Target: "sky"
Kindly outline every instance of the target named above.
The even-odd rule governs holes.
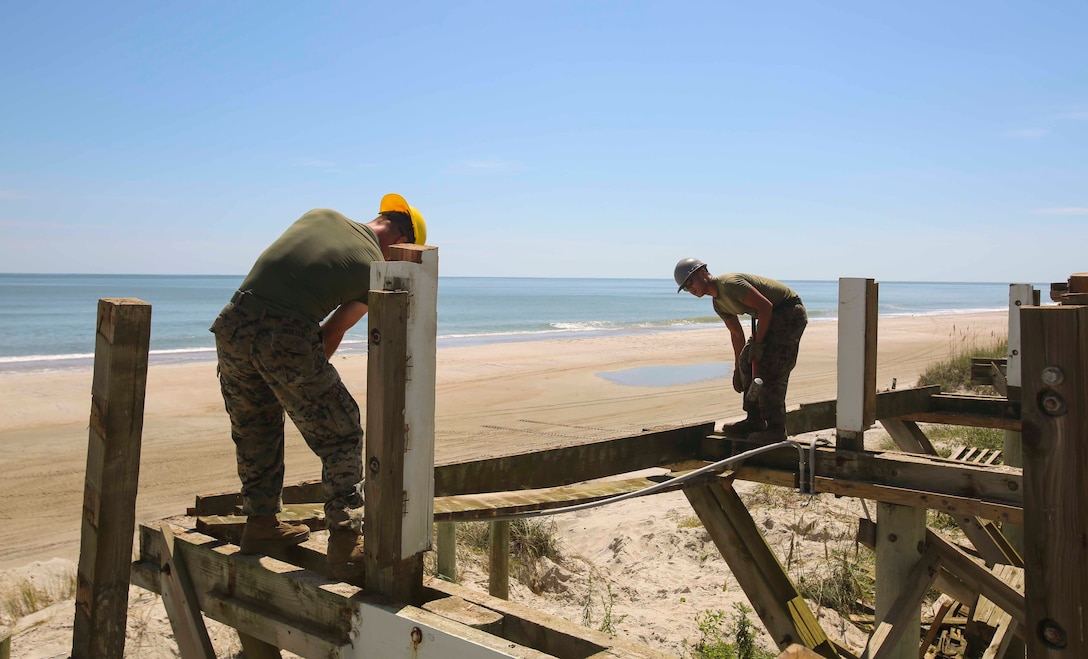
[[[1088,7],[1084,0],[1044,2],[660,2],[612,1],[462,2],[0,2],[0,273],[245,274],[261,251],[298,217],[314,207],[333,208],[362,223],[374,219],[383,193],[400,192],[425,215],[443,276],[611,277],[668,278],[680,258],[700,257],[715,274],[738,270],[792,281],[864,277],[887,281],[1051,282],[1088,269]]]

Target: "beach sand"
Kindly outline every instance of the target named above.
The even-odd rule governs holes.
[[[576,443],[595,438],[633,434],[650,427],[727,419],[741,415],[740,400],[725,377],[667,386],[626,386],[608,381],[600,373],[638,367],[732,361],[727,329],[719,328],[445,348],[437,353],[436,462],[440,464]],[[54,558],[77,560],[90,402],[91,371],[0,376],[0,458],[5,474],[0,483],[0,571]],[[711,585],[710,597],[744,598],[712,544],[701,539],[689,566],[681,556],[663,560],[671,543],[688,544],[676,520],[693,516],[681,494],[647,498],[556,520],[568,547],[597,566],[616,562],[612,573],[647,585],[660,580],[658,603],[650,592],[632,591],[622,598],[626,626],[638,626],[631,637],[674,648],[678,632],[691,637],[698,605],[674,606],[684,596],[671,593]],[[143,522],[183,513],[198,494],[237,490],[233,449],[215,375],[214,362],[151,366],[148,375],[137,519]],[[1006,312],[882,318],[879,327],[877,389],[910,387],[927,364],[946,358],[956,346],[971,342],[982,346],[1006,335]],[[789,390],[788,405],[835,398],[837,323],[825,321],[809,323]],[[319,463],[289,423],[286,453],[288,483],[319,477]],[[333,358],[349,389],[361,403],[365,400],[366,356]],[[768,530],[797,523],[797,511],[783,511],[784,520],[761,519]],[[555,612],[574,606],[584,594],[552,598]],[[514,586],[511,597],[531,596],[527,589]],[[564,569],[557,566],[556,583],[561,585]]]

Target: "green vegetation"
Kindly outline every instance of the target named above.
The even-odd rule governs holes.
[[[930,365],[919,377],[917,387],[940,385],[942,391],[953,392],[967,392],[987,394],[995,394],[994,388],[989,385],[975,385],[970,382],[972,358],[1005,358],[1008,351],[1008,337],[999,337],[993,334],[981,341],[978,336],[968,330],[958,330],[954,327],[949,339],[949,354],[947,359]]]
[[[557,562],[561,559],[561,547],[556,525],[553,521],[530,518],[513,520],[510,525],[511,574],[516,579],[537,594],[543,591],[543,581],[544,569],[541,565],[542,557]],[[458,544],[478,553],[485,553],[489,550],[490,536],[490,522],[470,522],[457,524],[457,538]]]
[[[848,550],[831,550],[828,559],[832,566],[831,571],[825,576],[817,578],[807,578],[802,575],[798,581],[798,589],[804,598],[817,602],[818,606],[831,608],[843,615],[858,609],[858,601],[870,600],[875,592],[875,580],[874,576],[875,554],[866,548],[859,546],[853,557]]]
[[[628,616],[624,615],[617,617],[613,617],[613,609],[615,598],[610,584],[607,584],[607,594],[600,597],[603,610],[601,623],[597,626],[597,630],[614,636],[616,632],[615,626],[624,620]],[[583,602],[582,617],[582,626],[589,628],[593,627],[593,604],[595,592],[593,578],[590,574],[586,596]]]
[[[773,659],[778,654],[759,647],[755,642],[756,634],[748,615],[753,612],[751,608],[742,603],[734,603],[735,613],[726,630],[726,613],[721,610],[712,611],[708,610],[696,615],[696,620],[701,636],[698,642],[689,647],[693,659]],[[732,637],[732,642],[725,641],[726,637]]]

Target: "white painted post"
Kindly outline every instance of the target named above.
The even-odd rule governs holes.
[[[1009,399],[1019,399],[1021,388],[1021,373],[1022,365],[1020,311],[1023,307],[1037,305],[1036,289],[1030,284],[1010,284],[1008,327],[1008,346],[1006,364],[1006,385]],[[1004,434],[1003,461],[1006,466],[1023,467],[1021,432],[1006,430]],[[1023,529],[1022,525],[1002,524],[1001,529],[1006,538],[1015,550],[1022,556],[1024,551],[1023,537]]]
[[[370,290],[409,291],[405,405],[406,443],[403,476],[405,501],[400,558],[404,559],[430,549],[432,545],[434,481],[435,392],[438,268],[438,250],[433,246],[397,245],[392,248],[392,260],[376,264],[371,269]]]
[[[877,286],[873,279],[855,278],[839,278],[837,377],[837,447],[849,450],[863,450],[864,432],[875,422],[876,320]]]

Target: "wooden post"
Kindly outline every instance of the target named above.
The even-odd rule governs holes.
[[[133,540],[150,332],[151,306],[136,298],[99,299],[83,511],[72,651],[72,658],[122,658],[124,651]]]
[[[1088,565],[1083,552],[1088,532],[1088,491],[1083,482],[1088,470],[1088,306],[1024,307],[1020,316],[1023,339],[1022,398],[1022,437],[1023,449],[1025,594],[1027,623],[1024,628],[1029,659],[1074,659],[1088,656]]]
[[[1039,293],[1031,284],[1010,284],[1008,331],[1008,348],[1006,362],[1007,397],[1011,400],[1020,400],[1022,376],[1021,331],[1020,310],[1025,307],[1039,304]],[[1013,430],[1004,430],[1003,460],[1006,465],[1016,467],[1023,467],[1021,440],[1021,433]],[[1002,524],[1001,531],[1015,551],[1022,556],[1023,552],[1023,529],[1022,525]]]
[[[917,586],[915,571],[926,548],[925,508],[879,503],[877,515],[876,560],[876,587],[875,620],[878,626],[883,622],[891,622],[900,627],[898,639],[891,650],[882,651],[881,655],[890,659],[917,659],[919,648],[919,634],[921,626],[921,609],[917,605],[911,610],[898,612],[899,620],[892,620],[890,615],[899,597]],[[929,583],[921,589],[917,604]]]
[[[456,522],[440,522],[436,525],[438,529],[437,568],[439,577],[454,583],[457,583],[456,552]]]
[[[856,451],[864,450],[864,432],[875,422],[877,323],[878,286],[873,279],[839,278],[836,428],[837,448]]]
[[[506,520],[490,522],[489,563],[489,594],[504,600],[509,600],[509,568],[510,546],[510,521]]]
[[[370,354],[368,360],[367,419],[364,545],[365,549],[367,588],[406,603],[422,602],[423,553],[431,549],[433,532],[435,367],[436,357],[438,253],[436,247],[397,245],[390,249],[390,260],[371,267],[369,323]]]

